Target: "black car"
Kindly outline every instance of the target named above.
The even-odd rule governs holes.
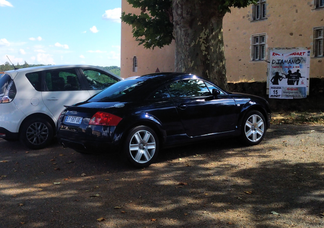
[[[267,101],[263,98],[251,95],[226,92],[210,82],[195,75],[183,73],[156,73],[118,82],[84,102],[66,107],[59,117],[57,133],[59,141],[63,146],[72,148],[83,153],[98,151],[106,152],[116,149],[122,151],[122,157],[136,167],[147,167],[153,162],[162,146],[172,146],[204,139],[227,136],[239,137],[246,145],[255,145],[261,142],[270,123],[270,110]]]

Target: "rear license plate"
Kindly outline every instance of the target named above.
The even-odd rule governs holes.
[[[81,124],[82,120],[82,117],[72,116],[66,116],[64,122],[65,123],[66,123]]]

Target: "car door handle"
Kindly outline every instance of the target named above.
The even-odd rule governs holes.
[[[185,110],[187,107],[187,105],[183,104],[181,104],[177,107],[181,110]]]
[[[59,99],[55,97],[51,97],[53,98],[48,98],[45,100],[52,101],[57,101]]]

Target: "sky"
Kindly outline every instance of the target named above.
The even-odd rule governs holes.
[[[29,64],[49,64],[53,65],[62,64],[84,64],[100,66],[120,66],[121,21],[120,23],[121,9],[121,0],[23,0],[0,0],[0,65],[9,62],[7,55],[14,64],[24,65],[25,61]]]

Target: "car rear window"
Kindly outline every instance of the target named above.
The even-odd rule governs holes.
[[[7,74],[0,74],[0,103],[10,103],[14,98],[16,94],[16,88],[14,82],[11,77]]]
[[[130,95],[133,91],[143,85],[144,81],[135,79],[136,80],[128,80],[120,81],[112,85],[96,95],[89,100],[91,102],[103,102],[121,100],[126,96]]]

